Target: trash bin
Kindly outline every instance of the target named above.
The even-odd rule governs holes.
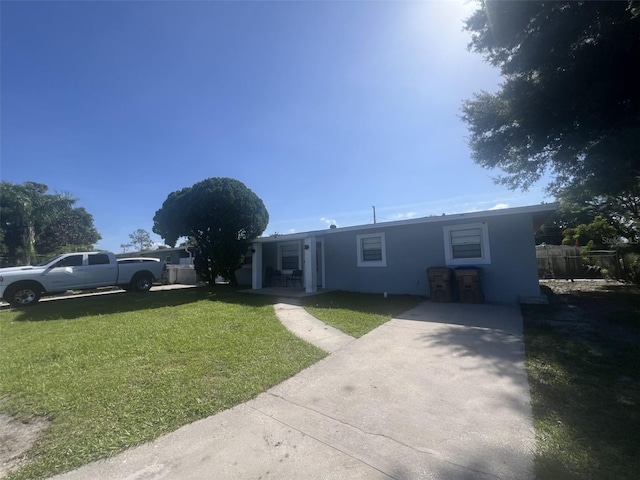
[[[477,267],[459,267],[455,269],[455,273],[458,290],[458,298],[461,303],[484,303],[484,298],[482,288],[481,273],[481,269]]]
[[[427,271],[430,287],[430,300],[437,302],[453,302],[452,285],[452,270],[446,267],[429,267]]]

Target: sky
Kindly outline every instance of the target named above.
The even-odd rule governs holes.
[[[94,248],[120,252],[134,230],[145,229],[159,245],[163,239],[152,233],[153,216],[170,193],[211,177],[231,177],[243,183],[265,202],[270,218],[265,234],[283,234],[374,223],[373,208],[378,222],[535,204],[554,200],[545,194],[543,182],[523,192],[496,185],[493,180],[499,173],[474,164],[467,143],[467,127],[461,119],[461,103],[481,91],[496,91],[501,81],[500,72],[466,49],[471,37],[462,24],[477,6],[464,0],[430,1],[84,1],[25,1],[1,1],[0,101],[0,179],[13,183],[32,181],[47,184],[50,193],[70,193],[92,216],[102,239]]]

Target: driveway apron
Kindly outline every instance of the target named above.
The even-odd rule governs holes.
[[[124,479],[129,480],[186,479],[533,479],[534,438],[522,337],[522,318],[516,306],[449,304],[424,302],[357,340],[347,343],[323,360],[242,405],[181,428],[150,443],[57,477],[61,479]]]

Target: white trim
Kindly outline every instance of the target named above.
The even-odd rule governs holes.
[[[443,230],[445,257],[445,261],[446,265],[465,265],[490,264],[491,260],[489,242],[488,226],[486,222],[477,223],[461,224],[444,226]],[[455,231],[467,230],[470,229],[480,229],[481,233],[481,256],[476,258],[454,258],[454,256],[451,239],[451,233]]]
[[[316,282],[324,288],[326,288],[325,265],[324,243],[324,239],[320,238],[316,238],[316,251],[320,250],[321,264],[316,266],[321,276],[321,282]],[[317,253],[316,256],[317,259]]]
[[[377,233],[356,235],[357,243],[357,263],[358,267],[386,267],[386,255],[385,234],[386,233],[382,232]],[[368,238],[381,238],[381,260],[371,261],[366,261],[363,259],[362,240]]]
[[[304,240],[304,282],[305,292],[310,293],[317,292],[316,263],[316,241],[315,237],[311,237]]]

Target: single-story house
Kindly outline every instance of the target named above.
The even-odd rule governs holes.
[[[168,265],[193,265],[194,252],[192,247],[179,247],[175,248],[163,248],[152,250],[146,250],[133,252],[129,252],[116,254],[116,258],[132,258],[139,257],[156,258],[164,262]]]
[[[175,284],[175,283],[191,285],[197,284],[197,276],[193,265],[195,253],[193,247],[178,247],[176,248],[163,248],[152,250],[147,250],[136,252],[131,252],[116,254],[116,258],[133,258],[137,257],[156,258],[166,263],[167,267],[163,281],[170,284]]]
[[[309,294],[324,288],[348,291],[429,296],[430,289],[427,273],[429,267],[474,268],[480,272],[484,301],[492,303],[514,303],[540,300],[534,233],[548,216],[557,209],[557,203],[429,217],[340,228],[330,228],[325,230],[257,238],[253,241],[251,251],[251,285],[253,289],[263,289],[274,271],[290,277],[294,270],[303,271],[300,285]]]

